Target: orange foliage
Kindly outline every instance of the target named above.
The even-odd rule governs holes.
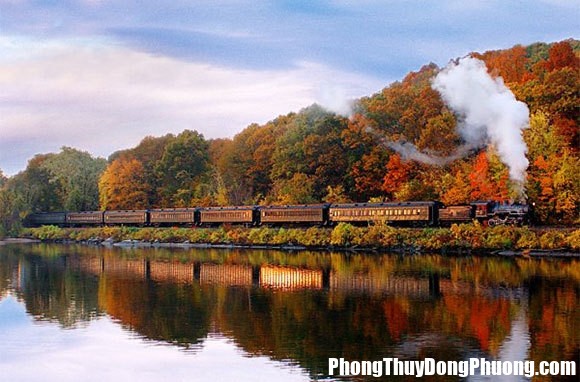
[[[101,209],[140,209],[147,208],[148,204],[147,195],[148,186],[144,178],[144,168],[140,161],[122,157],[115,160],[110,164],[102,175],[99,182],[99,189]]]
[[[518,83],[524,81],[527,73],[526,67],[528,60],[526,54],[526,49],[520,45],[513,46],[513,48],[499,51],[491,51],[487,52],[482,55],[475,54],[475,56],[485,61],[487,67],[492,75],[501,76],[505,83]]]
[[[465,174],[460,170],[455,174],[453,185],[442,195],[441,200],[445,205],[464,204],[470,202],[470,196],[471,190],[470,185]]]
[[[399,154],[395,154],[390,157],[388,162],[386,166],[387,172],[383,179],[383,183],[382,188],[385,192],[391,195],[399,190],[402,185],[409,180],[409,178],[411,167],[409,163],[402,161]]]
[[[478,155],[473,166],[473,170],[468,177],[470,181],[471,191],[471,196],[473,200],[485,200],[493,198],[493,189],[488,179],[489,177],[489,163],[486,152],[482,150]]]
[[[384,159],[385,153],[383,148],[376,147],[369,153],[363,155],[361,159],[352,166],[352,175],[355,181],[356,191],[362,195],[364,199],[375,196],[380,195],[382,188],[382,175],[383,177],[385,163]]]

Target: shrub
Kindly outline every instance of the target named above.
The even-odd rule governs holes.
[[[347,223],[340,223],[331,231],[331,239],[330,241],[332,245],[343,246],[348,246],[352,245],[354,240],[358,233],[356,227],[353,226]]]
[[[273,238],[277,231],[273,228],[261,227],[260,228],[252,229],[249,234],[248,237],[250,243],[259,245],[263,245],[272,243]]]
[[[307,246],[324,246],[329,245],[331,241],[330,237],[331,233],[331,229],[325,228],[311,227],[304,231],[300,239],[299,244]]]
[[[48,225],[32,229],[32,236],[41,240],[50,240],[63,239],[64,235],[63,229],[57,226]]]
[[[455,246],[455,239],[450,229],[444,228],[429,228],[422,231],[415,240],[416,245],[422,248],[429,250],[438,250]]]
[[[559,231],[547,231],[541,235],[539,239],[541,249],[557,249],[564,248],[566,245],[565,235]]]
[[[214,244],[229,243],[230,241],[227,231],[222,227],[221,227],[217,229],[212,229],[210,233],[209,234],[209,242]]]
[[[580,250],[580,229],[577,229],[570,233],[569,233],[566,239],[566,243],[569,248],[573,250]]]
[[[519,237],[515,245],[517,249],[529,249],[538,248],[539,242],[537,235],[526,227],[521,229],[519,233]]]
[[[248,237],[249,235],[250,230],[249,229],[239,228],[234,228],[227,231],[227,233],[228,239],[230,243],[241,244],[250,244],[250,241]]]
[[[513,244],[517,242],[518,236],[518,228],[511,226],[504,225],[491,228],[485,229],[484,242],[484,248],[494,248],[498,249],[505,248],[511,248]]]
[[[474,221],[473,224],[452,224],[450,230],[455,241],[454,245],[458,247],[471,248],[475,249],[484,247],[484,240],[485,229],[478,221]]]

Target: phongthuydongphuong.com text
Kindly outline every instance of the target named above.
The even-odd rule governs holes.
[[[373,361],[348,361],[343,358],[329,358],[328,367],[328,376],[357,376],[361,375],[377,377],[388,376],[413,376],[418,377],[434,375],[450,375],[462,377],[479,375],[486,376],[498,376],[507,375],[524,376],[530,378],[537,375],[576,375],[576,361],[542,361],[537,363],[531,360],[515,361],[504,361],[488,360],[484,358],[471,358],[459,361],[438,361],[432,358],[427,358],[420,360],[400,360],[396,358],[385,358]]]

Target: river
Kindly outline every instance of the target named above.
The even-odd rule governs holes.
[[[366,253],[291,252],[232,249],[133,249],[47,244],[13,244],[0,246],[0,379],[14,381],[275,381],[350,380],[329,375],[329,358],[351,361],[379,361],[385,359],[459,361],[474,358],[490,360],[576,361],[580,360],[580,261],[576,259],[541,259],[423,255],[410,256]],[[427,376],[424,380],[460,380],[459,376]],[[472,375],[468,380],[493,380],[486,376]],[[398,376],[392,380],[418,380],[412,376]],[[529,380],[523,376],[509,376],[507,380]],[[372,376],[358,377],[352,380],[378,380]]]

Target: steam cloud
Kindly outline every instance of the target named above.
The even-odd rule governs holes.
[[[523,186],[526,176],[526,170],[529,163],[526,157],[527,148],[522,136],[522,130],[529,126],[529,110],[526,104],[516,100],[515,96],[505,85],[500,77],[494,79],[488,74],[485,64],[480,60],[468,56],[459,60],[457,64],[451,64],[439,73],[433,81],[432,87],[440,93],[444,101],[462,118],[462,123],[458,124],[459,133],[466,142],[475,146],[486,145],[490,143],[495,146],[502,161],[509,169],[510,179],[516,183]]]
[[[405,157],[430,164],[442,165],[466,155],[474,149],[494,145],[502,162],[508,167],[510,178],[519,193],[523,194],[523,187],[529,162],[526,157],[527,148],[522,136],[522,130],[529,126],[529,110],[526,104],[517,100],[514,95],[505,85],[501,77],[493,78],[488,74],[485,64],[480,60],[470,57],[465,57],[445,67],[432,81],[432,87],[440,93],[444,101],[457,115],[459,119],[457,131],[465,143],[449,156],[443,157],[421,152],[413,145],[409,143],[388,142],[384,143]]]

